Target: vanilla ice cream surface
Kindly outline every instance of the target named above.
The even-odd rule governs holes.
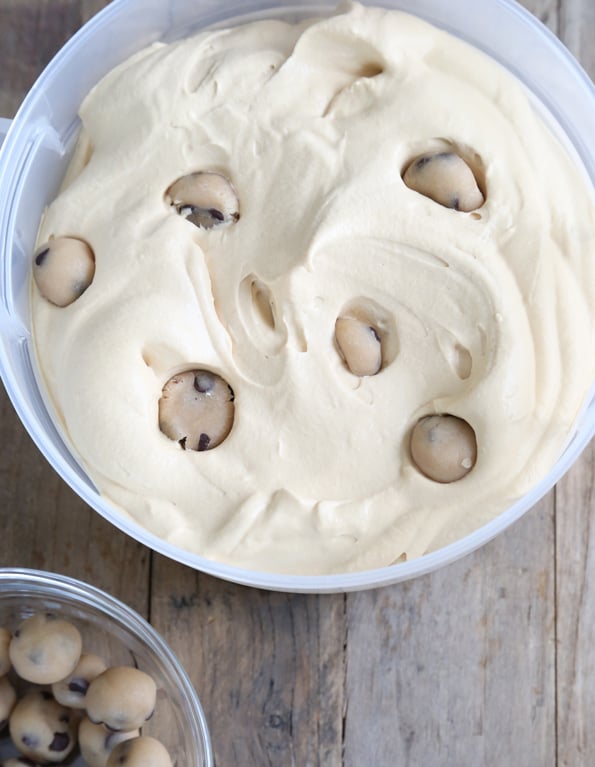
[[[39,243],[67,235],[85,240],[95,256],[93,283],[70,306],[56,307],[32,288],[33,335],[42,384],[60,427],[102,496],[146,529],[176,546],[237,567],[277,573],[322,574],[374,568],[417,557],[462,537],[500,514],[548,472],[566,443],[593,379],[595,360],[595,217],[592,188],[530,103],[522,86],[496,62],[462,41],[410,15],[348,3],[331,16],[292,24],[271,19],[203,33],[171,44],[153,44],[110,72],[88,95],[81,107],[82,135],[62,188],[41,222]],[[191,450],[166,435],[159,426],[159,404],[165,384],[177,373],[197,369],[216,373],[233,391],[233,424],[227,437],[213,449]],[[427,478],[411,460],[410,435],[419,418],[434,414],[452,414],[471,425],[478,445],[475,465],[461,480],[444,483]],[[411,161],[427,152],[453,152],[467,159],[486,201],[471,213],[447,207],[405,185],[402,175]],[[173,206],[166,192],[180,178],[199,171],[214,171],[229,179],[238,196],[239,218],[210,228],[196,226]],[[335,321],[347,311],[371,317],[382,340],[382,367],[374,375],[354,375],[336,345]]]

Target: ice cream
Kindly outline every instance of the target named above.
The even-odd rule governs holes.
[[[144,50],[106,76],[82,103],[82,135],[62,190],[43,218],[39,235],[40,253],[53,238],[81,240],[93,253],[89,282],[67,306],[57,306],[32,287],[33,328],[40,375],[61,428],[101,493],[147,529],[178,546],[239,567],[283,573],[332,573],[382,566],[424,554],[466,534],[500,513],[548,471],[568,439],[595,372],[595,207],[591,188],[511,75],[481,52],[410,15],[348,3],[331,17],[294,24],[262,21]],[[190,371],[227,383],[228,434],[212,448],[197,431],[192,448],[162,426],[163,388]],[[448,416],[474,437],[455,460],[466,472],[452,481],[421,465],[411,438],[428,416]],[[236,194],[211,207],[184,199],[188,179],[202,173],[223,179]],[[464,165],[461,193],[432,196],[423,185],[436,166]]]

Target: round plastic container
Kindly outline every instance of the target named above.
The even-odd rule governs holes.
[[[175,767],[212,767],[213,759],[205,717],[198,697],[186,673],[169,647],[157,632],[135,612],[119,601],[98,589],[77,580],[42,571],[0,568],[0,625],[13,632],[26,617],[39,612],[49,612],[74,624],[80,632],[83,640],[83,651],[98,654],[110,666],[118,665],[135,666],[152,676],[157,686],[157,702],[155,712],[142,729],[143,734],[157,738],[167,747]],[[4,759],[17,753],[5,731],[0,739],[0,759]],[[69,758],[68,763],[73,767],[86,764],[80,755],[73,760]],[[17,687],[18,681],[11,671],[11,680]]]
[[[62,477],[87,503],[125,533],[168,557],[218,577],[251,586],[293,592],[327,592],[363,589],[394,583],[435,570],[478,548],[510,525],[539,500],[569,468],[595,433],[595,386],[590,393],[565,450],[549,474],[526,495],[498,517],[466,537],[439,550],[410,561],[374,570],[326,576],[288,576],[244,570],[209,560],[169,544],[124,517],[100,495],[79,466],[52,423],[33,374],[28,298],[30,255],[34,248],[38,223],[46,204],[55,196],[78,132],[77,108],[88,90],[109,70],[137,50],[157,40],[171,41],[205,27],[269,17],[291,20],[330,13],[335,5],[323,2],[296,2],[292,0],[196,0],[114,0],[65,45],[33,86],[9,130],[0,157],[0,373],[8,393],[22,421],[43,454]],[[591,181],[595,183],[595,88],[587,75],[555,36],[513,0],[459,0],[455,3],[438,0],[378,0],[372,3],[413,13],[475,45],[500,62],[525,84],[536,106],[581,164]]]

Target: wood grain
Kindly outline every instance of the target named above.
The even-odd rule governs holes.
[[[595,651],[593,641],[593,629],[595,622],[595,528],[592,524],[592,513],[595,508],[595,450],[592,444],[582,458],[558,485],[556,525],[557,542],[556,559],[557,593],[557,665],[558,761],[559,767],[589,766],[595,763]]]
[[[0,47],[3,65],[0,77],[0,116],[12,117],[23,98],[43,68],[59,49],[82,24],[80,0],[3,0],[0,4]]]
[[[448,568],[405,584],[348,595],[286,595],[249,589],[213,579],[155,554],[120,533],[82,503],[53,472],[24,431],[2,391],[0,405],[0,564],[44,568],[76,576],[102,587],[149,617],[183,662],[200,695],[209,722],[218,767],[363,767],[510,767],[591,767],[595,762],[595,652],[591,635],[595,624],[595,580],[594,533],[590,521],[594,503],[595,445],[591,447],[557,488],[498,539]],[[48,59],[83,22],[107,4],[107,0],[0,0],[0,115],[10,116]],[[566,42],[590,73],[595,75],[595,3],[591,0],[527,0],[523,4]]]
[[[362,764],[367,749],[373,748],[371,763],[389,765],[393,757],[401,765],[443,764],[464,765],[554,765],[554,708],[549,704],[554,693],[554,579],[550,564],[553,529],[550,501],[545,501],[514,527],[479,553],[425,578],[371,595],[355,595],[350,598],[348,642],[348,712],[351,705],[345,743],[346,767]],[[374,736],[364,736],[371,717],[365,718],[365,705],[371,698],[379,701],[373,717]],[[374,614],[378,620],[372,640],[365,616]]]
[[[591,0],[565,0],[561,3],[560,12],[560,18],[559,35],[565,44],[579,60],[589,75],[593,79],[595,72],[595,2]]]
[[[556,487],[556,544],[555,561],[557,585],[556,591],[557,727],[557,764],[561,767],[589,767],[595,763],[595,648],[592,637],[595,620],[595,533],[591,521],[595,505],[595,444],[591,443],[581,458]],[[591,0],[565,0],[560,9],[560,37],[581,63],[591,79],[595,79],[595,3]]]
[[[24,567],[51,570],[82,579],[119,597],[146,617],[148,611],[149,551],[116,529],[83,503],[58,476],[43,457],[18,420],[4,391],[0,389],[0,517],[0,567]]]
[[[182,657],[207,711],[218,765],[315,765],[334,767],[341,764],[344,663],[344,598],[341,594],[322,597],[273,593],[232,585],[195,572],[157,555],[154,568],[151,618],[154,625],[166,634],[175,650]]]

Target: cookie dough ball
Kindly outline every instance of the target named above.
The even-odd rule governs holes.
[[[190,370],[173,376],[163,387],[162,396],[159,401],[159,426],[162,432],[171,439],[177,441],[186,449],[202,452],[217,447],[228,435],[232,427],[234,418],[234,393],[226,381],[219,376],[206,370]]]
[[[7,628],[0,628],[0,676],[6,675],[9,671],[11,667],[11,663],[9,653],[9,646],[12,638],[12,634]]]
[[[179,178],[168,190],[166,195],[175,207],[178,213],[199,228],[208,229],[226,223],[238,221],[240,217],[237,193],[229,180],[220,173],[212,171],[201,171]]]
[[[85,716],[80,723],[78,733],[78,740],[81,753],[88,767],[105,767],[111,751],[121,742],[136,737],[141,733],[138,729],[128,732],[114,732],[108,729],[103,725],[92,722]]]
[[[376,375],[382,366],[382,348],[380,336],[373,326],[357,318],[351,317],[338,317],[335,326],[335,338],[337,346],[346,365],[352,374],[360,377]]]
[[[63,679],[52,684],[52,692],[56,700],[63,705],[73,708],[82,709],[86,708],[86,696],[90,683],[108,667],[102,658],[90,653],[81,655],[79,662],[71,674]]]
[[[130,731],[141,727],[154,711],[156,700],[156,685],[151,676],[136,668],[115,666],[106,670],[92,681],[88,689],[86,708],[88,718],[95,723],[102,723],[114,731]]]
[[[52,684],[70,675],[80,660],[82,640],[78,629],[69,622],[49,614],[39,613],[25,620],[15,632],[9,647],[10,658],[15,671],[23,679],[38,684]]]
[[[10,735],[16,748],[26,757],[42,762],[59,763],[71,753],[77,742],[77,728],[78,724],[76,716],[72,711],[56,702],[48,691],[35,690],[28,693],[16,703],[9,720]]]
[[[446,207],[465,212],[472,211],[482,206],[484,202],[484,197],[478,185],[472,170],[462,157],[453,152],[443,151],[423,155],[412,162],[406,170],[403,176],[403,180],[408,187]]]
[[[38,289],[42,296],[52,303],[60,307],[65,307],[74,302],[89,286],[94,278],[95,268],[95,260],[93,252],[87,243],[79,239],[70,237],[58,237],[50,240],[36,251],[33,261],[33,276]]]
[[[427,477],[437,482],[448,483],[462,479],[475,465],[477,454],[477,447],[475,434],[471,426],[464,420],[452,415],[445,414],[422,417],[413,428],[410,444],[411,456],[418,469]]]
[[[16,702],[16,692],[13,686],[6,676],[0,678],[0,731],[4,729],[7,724],[11,712]]]
[[[167,750],[160,741],[148,736],[141,736],[125,741],[114,748],[107,762],[107,767],[172,767],[171,759]]]

